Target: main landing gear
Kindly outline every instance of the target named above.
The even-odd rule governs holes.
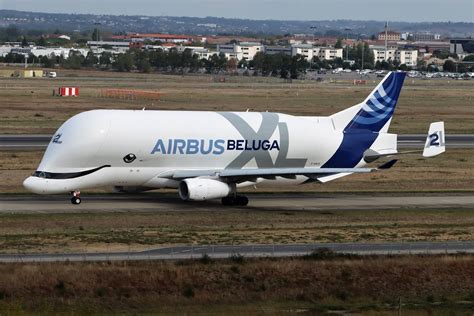
[[[81,203],[80,192],[81,191],[73,191],[72,193],[71,191],[72,196],[71,201],[72,204],[77,205]]]
[[[221,201],[223,205],[228,206],[245,206],[247,205],[249,201],[247,197],[242,195],[230,195],[232,196],[223,197]]]

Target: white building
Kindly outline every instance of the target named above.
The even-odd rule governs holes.
[[[413,67],[417,65],[418,54],[418,50],[397,50],[395,53],[395,60],[399,62],[401,64],[405,64],[409,66]]]
[[[71,53],[71,51],[77,52],[83,56],[86,57],[88,53],[91,50],[87,49],[81,49],[59,48],[49,48],[37,47],[32,49],[31,53],[35,56],[37,57],[42,56],[50,57],[54,55],[55,56],[61,56],[66,59],[68,58]]]
[[[224,53],[228,59],[233,58],[239,60],[244,59],[248,61],[253,60],[254,56],[258,53],[264,51],[264,47],[262,44],[254,42],[242,42],[238,44],[232,44],[218,45],[217,49],[220,53]]]
[[[4,57],[11,52],[12,46],[5,45],[1,45],[3,46],[0,46],[0,57]]]
[[[215,55],[219,55],[219,52],[215,51],[201,50],[196,50],[195,52],[194,50],[194,54],[198,56],[198,59],[204,59],[208,60],[211,56]]]
[[[26,48],[18,47],[12,47],[9,51],[13,54],[18,54],[27,55],[31,54],[37,57],[43,56],[50,57],[54,55],[58,57],[61,56],[66,59],[67,59],[72,51],[77,52],[85,57],[89,51],[89,49],[61,48],[63,47],[41,47],[30,47]]]
[[[343,49],[341,48],[323,47],[317,47],[312,51],[315,51],[315,49],[319,49],[317,55],[319,59],[324,60],[333,60],[337,58],[343,58]]]
[[[298,45],[292,45],[292,57],[298,54],[304,56],[310,62],[315,56],[322,60],[333,60],[337,58],[343,58],[343,48],[321,47],[314,47],[308,44],[302,44]]]
[[[370,49],[372,49],[374,56],[374,62],[375,64],[378,60],[380,62],[384,61],[395,60],[396,49],[392,48],[388,48],[386,51],[384,47],[373,47]]]
[[[418,50],[412,50],[396,49],[390,46],[385,53],[385,47],[371,47],[374,55],[374,63],[378,62],[387,61],[396,61],[401,64],[405,64],[412,67],[417,65],[418,54]]]
[[[275,55],[280,54],[292,56],[292,49],[291,47],[281,46],[265,46],[264,49],[265,54],[271,55]]]
[[[126,53],[130,48],[130,42],[126,41],[89,41],[88,40],[87,45],[89,47],[96,53],[102,48],[108,49],[117,53]]]
[[[310,44],[295,44],[297,45],[292,45],[292,51],[291,55],[294,56],[299,55],[304,56],[306,60],[311,61],[313,58],[314,54],[314,50],[317,49]],[[316,55],[319,54],[317,50]]]

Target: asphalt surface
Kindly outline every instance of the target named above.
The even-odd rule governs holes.
[[[292,194],[249,194],[249,206],[229,206],[223,207],[218,200],[214,200],[203,202],[185,202],[179,199],[177,194],[148,194],[124,195],[120,194],[112,195],[81,195],[82,203],[78,205],[72,205],[67,195],[48,196],[28,195],[6,195],[0,196],[0,213],[18,214],[25,213],[67,213],[92,212],[96,213],[113,212],[131,212],[192,211],[241,210],[280,210],[291,211],[346,210],[374,210],[408,208],[427,209],[434,208],[438,209],[445,208],[474,208],[474,195],[470,194],[460,195],[438,195],[416,196],[404,195],[390,196],[350,195],[311,194],[296,193]]]
[[[0,135],[0,150],[31,150],[44,149],[48,144],[52,136],[53,135]],[[445,138],[447,148],[474,148],[474,134],[450,134],[445,136]],[[398,148],[423,149],[426,138],[426,134],[407,134],[398,136]]]
[[[284,257],[308,255],[322,248],[328,249],[338,253],[365,255],[436,254],[474,253],[474,241],[465,241],[463,242],[435,242],[383,243],[329,243],[284,245],[280,244],[266,245],[209,245],[183,246],[156,248],[138,252],[119,252],[77,253],[35,254],[0,254],[0,262],[54,262],[77,261],[116,261],[167,260],[199,259],[206,255],[212,258],[228,258],[233,256],[256,257]]]
[[[291,194],[267,194],[249,195],[250,202],[248,207],[224,207],[216,201],[202,202],[183,202],[177,196],[169,194],[118,195],[84,195],[82,205],[71,205],[67,196],[0,195],[0,213],[9,214],[45,214],[56,213],[69,214],[83,212],[94,213],[118,212],[117,216],[122,212],[154,212],[159,216],[160,212],[185,211],[208,211],[237,209],[244,211],[287,210],[298,211],[345,210],[349,211],[358,209],[371,210],[409,208],[423,209],[436,208],[474,208],[474,194],[440,196],[436,195],[420,196],[388,196]],[[45,262],[90,261],[139,260],[180,260],[201,258],[205,253],[213,258],[227,258],[234,255],[240,255],[248,257],[281,257],[306,255],[320,248],[328,248],[335,252],[357,254],[361,255],[414,254],[474,253],[474,240],[463,242],[422,242],[394,243],[345,243],[245,245],[210,245],[180,246],[155,248],[137,252],[116,252],[35,254],[21,253],[0,255],[0,262]]]
[[[445,142],[447,148],[474,148],[474,134],[449,134],[445,136]],[[398,148],[404,148],[423,149],[426,139],[427,135],[421,134],[399,134],[398,137]]]

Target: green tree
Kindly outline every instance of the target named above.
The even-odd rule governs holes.
[[[446,72],[455,72],[456,70],[456,66],[454,62],[452,60],[448,59],[444,62],[443,67],[443,71]]]
[[[109,52],[102,52],[99,58],[99,64],[105,66],[107,68],[109,67],[112,62],[112,54]]]
[[[463,61],[470,62],[474,61],[474,54],[473,54],[466,56],[463,60]]]
[[[148,52],[144,51],[135,51],[137,50],[133,51],[135,64],[136,68],[141,72],[148,73],[151,71],[151,64],[149,60],[149,56]]]
[[[238,68],[247,68],[248,66],[248,61],[245,59],[241,59],[238,64]]]
[[[412,69],[405,64],[401,64],[399,67],[399,69],[403,71],[408,71]]]
[[[348,68],[349,66],[344,66],[344,64],[348,64],[349,63],[344,63],[343,59],[339,57],[338,57],[334,59],[333,64],[336,68],[338,67],[342,67],[346,68],[346,67]]]
[[[338,49],[342,48],[342,41],[339,37],[339,40],[338,38],[334,47],[337,49]]]
[[[224,54],[219,54],[221,55],[212,55],[207,61],[205,66],[208,73],[215,73],[226,68],[227,64],[227,59]]]
[[[56,63],[56,58],[54,54],[54,52],[50,57],[46,56],[40,56],[39,60],[43,67],[48,68],[54,68]]]
[[[180,55],[177,50],[173,48],[174,49],[170,49],[167,54],[165,54],[167,62],[165,63],[174,71],[177,69],[182,67],[182,59]]]
[[[45,38],[44,38],[42,35],[38,41],[38,46],[42,46],[43,47],[47,46],[47,42]]]
[[[421,60],[417,61],[417,69],[421,71],[426,71],[426,65],[425,61]]]
[[[430,72],[438,72],[439,70],[437,65],[433,63],[429,63],[431,64],[427,65],[427,71]]]
[[[113,67],[117,70],[121,72],[128,72],[132,70],[134,65],[134,62],[133,55],[129,52],[126,53],[117,55],[114,62],[113,63]]]
[[[89,51],[86,57],[83,62],[83,65],[86,67],[93,67],[97,64],[99,60],[92,51]]]
[[[158,50],[150,52],[149,57],[150,62],[152,66],[158,69],[163,69],[166,67],[168,67],[167,58],[167,54],[161,49]]]
[[[78,52],[74,51],[70,51],[68,58],[63,60],[62,61],[61,63],[64,68],[75,69],[80,69],[84,62],[84,56]]]
[[[181,54],[181,65],[186,68],[191,72],[195,71],[199,68],[200,64],[197,55],[193,54],[193,51],[190,49],[185,49]]]
[[[263,69],[265,58],[266,55],[264,53],[260,52],[259,52],[255,54],[253,59],[250,64],[251,67],[254,67],[255,71],[256,70],[262,71]]]
[[[374,63],[374,59],[375,59],[373,51],[369,48],[369,44],[365,42],[364,45],[364,66],[366,63],[370,64],[370,68],[372,68]],[[363,67],[366,68],[368,67]]]
[[[23,36],[21,45],[23,46],[21,47],[27,47],[28,46],[28,42],[25,36]]]

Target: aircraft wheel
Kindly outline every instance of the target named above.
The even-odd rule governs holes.
[[[77,205],[81,203],[81,199],[78,197],[72,197],[71,199],[71,203],[75,205]]]
[[[249,200],[248,199],[246,196],[237,196],[235,200],[235,204],[240,206],[244,206],[248,205]]]
[[[227,206],[235,205],[235,199],[233,197],[229,196],[222,198],[221,201],[222,205]]]

